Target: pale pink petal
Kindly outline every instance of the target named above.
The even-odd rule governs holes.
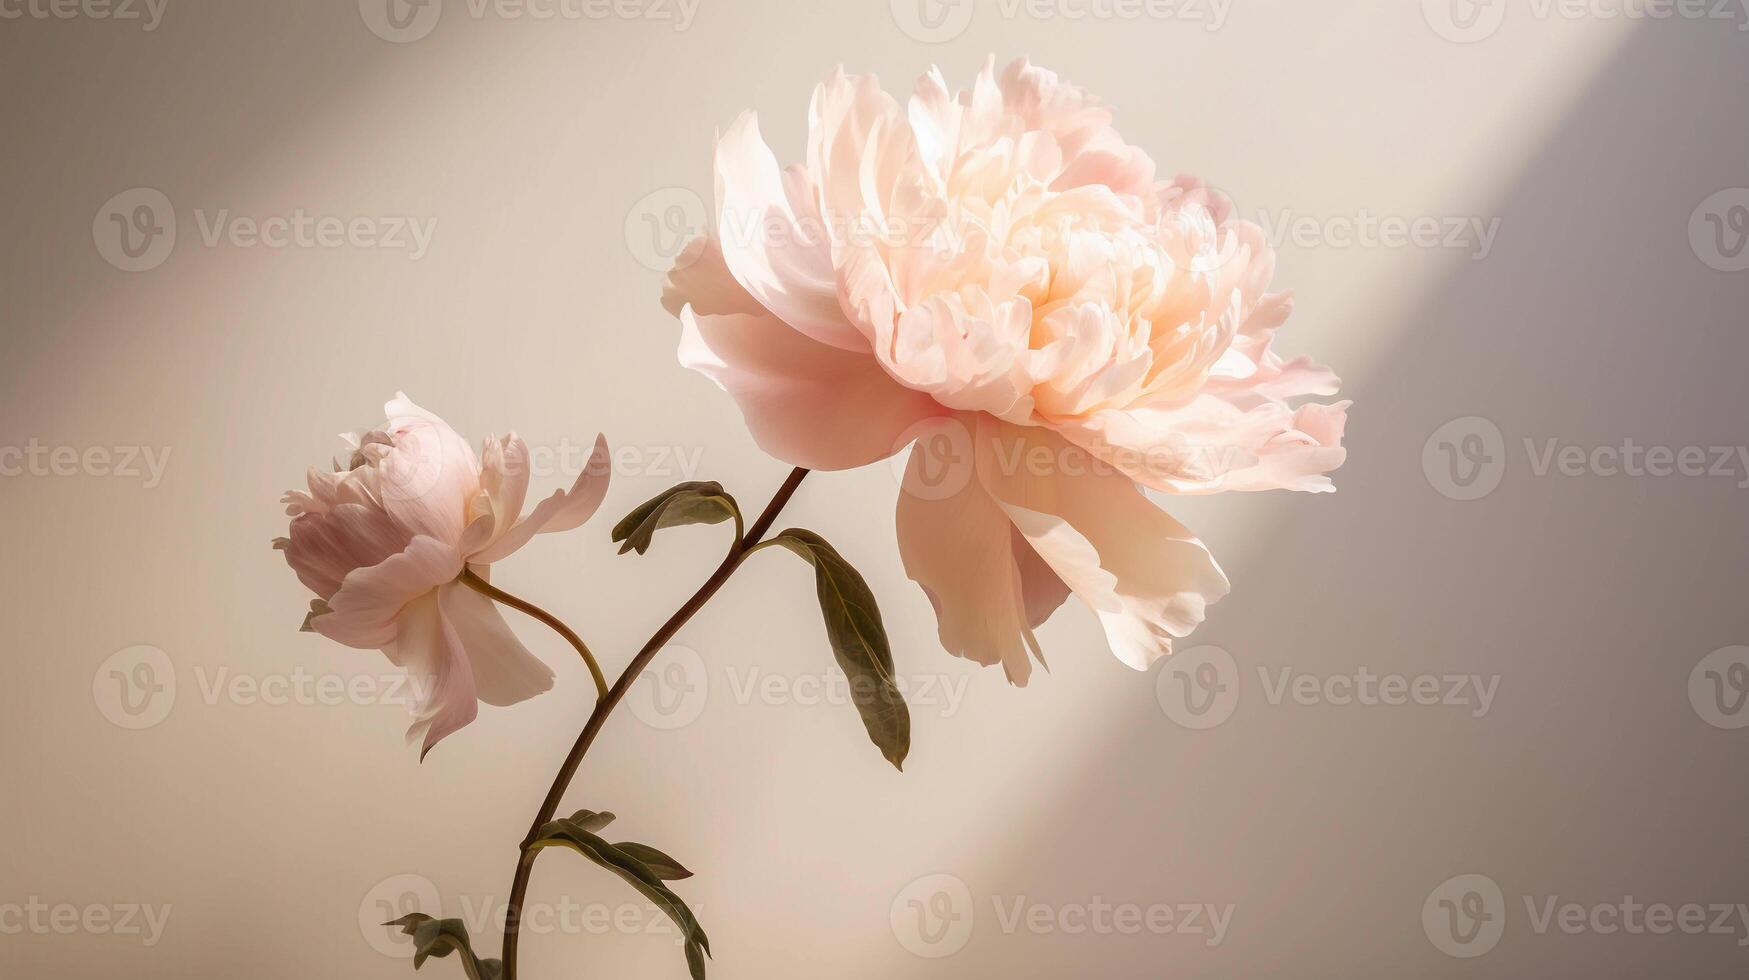
[[[536,534],[571,530],[584,524],[600,506],[609,487],[611,464],[608,445],[603,435],[598,435],[591,455],[569,491],[559,491],[541,502],[527,517],[505,532],[486,548],[468,556],[470,563],[483,565],[498,561],[519,549]]]
[[[1086,454],[1047,431],[982,420],[976,438],[979,479],[1043,560],[1100,619],[1112,652],[1126,665],[1142,670],[1172,650],[1172,638],[1187,636],[1203,619],[1206,606],[1227,594],[1229,582],[1205,547],[1189,531],[1146,498],[1129,478],[1087,464]]]
[[[691,240],[681,252],[667,278],[661,303],[669,313],[677,317],[686,306],[691,305],[700,314],[720,314],[735,313],[762,315],[770,313],[733,277],[724,258],[721,245],[714,237],[707,236]]]
[[[681,363],[710,377],[735,398],[756,441],[766,452],[793,465],[826,470],[848,469],[886,458],[905,446],[904,434],[916,421],[945,412],[932,398],[901,386],[883,371],[874,358],[813,342],[774,318],[739,315],[706,316],[689,309],[682,312],[683,333],[679,352]]]
[[[381,649],[395,640],[401,610],[417,598],[454,579],[462,572],[462,559],[453,546],[428,536],[417,536],[402,551],[373,566],[358,569],[348,574],[329,602],[330,612],[313,618],[310,625],[316,631],[343,644],[359,649]]]
[[[846,319],[839,305],[829,230],[797,213],[778,163],[760,134],[755,113],[743,113],[719,140],[715,162],[718,215],[717,237],[728,269],[751,296],[792,328],[821,343],[847,350],[867,350],[867,341]]]
[[[521,702],[551,689],[554,682],[554,672],[527,650],[512,631],[497,605],[485,596],[465,585],[449,584],[439,588],[438,595],[441,610],[452,626],[470,662],[479,700],[489,705],[506,706]],[[482,577],[488,573],[483,569],[475,569]]]
[[[467,520],[468,505],[479,491],[479,464],[470,445],[442,420],[414,404],[402,394],[384,408],[389,419],[385,430],[394,443],[374,469],[376,494],[387,511],[409,535],[430,535],[453,545],[459,543]]]
[[[1032,629],[1058,606],[1067,592],[1059,577],[1040,561],[1025,541],[1017,541],[1014,524],[971,473],[972,460],[946,461],[930,456],[925,442],[913,449],[897,508],[896,522],[900,554],[909,577],[923,588],[936,612],[940,642],[948,652],[987,666],[1000,663],[1009,682],[1024,687],[1033,669],[1029,653],[1040,650]],[[956,463],[965,468],[960,480],[936,478],[935,468]]]
[[[528,446],[521,437],[512,433],[501,439],[487,438],[484,448],[480,481],[481,491],[485,495],[495,527],[500,530],[511,528],[521,516],[528,491],[531,461]]]
[[[407,733],[408,741],[421,743],[421,761],[440,740],[475,720],[479,710],[473,669],[459,633],[445,613],[436,593],[427,593],[407,607],[397,638],[383,651],[408,671],[410,685],[416,695],[416,720]]]
[[[346,502],[321,513],[309,512],[293,519],[283,549],[287,562],[305,586],[324,599],[331,599],[340,588],[343,580],[356,569],[374,566],[403,550],[408,544],[407,535],[379,508]]]

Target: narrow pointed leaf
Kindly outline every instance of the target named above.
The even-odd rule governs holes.
[[[680,880],[692,877],[692,873],[675,860],[656,848],[636,842],[620,842],[613,845],[622,851],[641,861],[661,880]]]
[[[459,919],[438,920],[419,912],[384,924],[398,928],[413,938],[415,946],[414,967],[420,970],[429,957],[446,958],[453,953],[458,954],[469,980],[499,980],[502,976],[502,962],[496,959],[480,960],[471,949],[471,943],[463,921]]]
[[[653,848],[637,845],[629,852],[621,846],[609,843],[592,832],[575,819],[554,820],[543,826],[531,847],[536,850],[554,846],[569,848],[620,877],[676,923],[685,938],[689,969],[696,980],[704,980],[703,957],[710,954],[709,940],[696,918],[683,901],[664,884],[663,873],[684,869]],[[659,873],[638,855],[646,853],[659,855],[672,865]]]
[[[739,516],[738,506],[718,482],[685,482],[669,489],[636,508],[615,526],[612,533],[612,540],[621,544],[620,555],[634,549],[641,555],[647,552],[657,531],[669,527],[697,524],[717,524]]]
[[[809,530],[789,529],[770,540],[809,561],[815,568],[818,597],[832,650],[850,685],[851,697],[873,742],[894,766],[901,770],[911,744],[909,711],[897,686],[889,642],[875,598],[861,575],[824,539]]]

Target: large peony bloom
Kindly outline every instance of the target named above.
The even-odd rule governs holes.
[[[379,649],[414,680],[416,719],[408,738],[422,740],[422,756],[441,739],[476,719],[478,702],[501,706],[518,703],[552,688],[554,674],[519,643],[492,601],[457,580],[468,567],[485,578],[489,564],[510,555],[538,533],[572,529],[584,523],[599,506],[608,485],[607,444],[598,436],[592,457],[569,492],[556,492],[523,518],[531,458],[525,441],[513,434],[484,442],[482,463],[465,440],[439,418],[399,395],[384,408],[388,419],[379,429],[345,437],[353,449],[348,466],[333,472],[310,469],[307,491],[289,491],[283,499],[291,518],[289,536],[274,541],[298,577],[318,597],[307,627],[352,648]]]
[[[1229,582],[1201,542],[1144,496],[1141,486],[1173,494],[1265,489],[1332,490],[1326,474],[1342,463],[1346,403],[1290,405],[1290,400],[1335,394],[1339,382],[1329,370],[1273,353],[1272,338],[1292,307],[1288,295],[1268,292],[1275,257],[1262,232],[1195,179],[1158,180],[1152,159],[1117,135],[1106,107],[1052,73],[1019,61],[997,77],[988,63],[970,91],[950,93],[937,70],[921,78],[907,104],[888,96],[873,77],[835,74],[813,94],[805,164],[780,168],[750,112],[739,117],[716,146],[717,227],[685,250],[670,277],[663,303],[682,320],[681,361],[713,378],[737,400],[759,445],[788,463],[821,470],[855,467],[887,457],[916,441],[896,518],[904,566],[933,601],[944,646],[1025,684],[1039,650],[1033,631],[1072,592],[1094,610],[1118,659],[1144,670],[1198,625]],[[930,445],[954,447],[946,460],[932,459]]]

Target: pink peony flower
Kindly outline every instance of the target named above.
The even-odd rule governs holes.
[[[388,420],[377,430],[345,437],[353,449],[349,465],[334,472],[308,471],[308,492],[291,490],[282,499],[291,518],[289,536],[274,541],[298,577],[317,597],[307,627],[352,648],[380,650],[414,679],[416,719],[408,739],[422,739],[422,758],[438,741],[476,719],[478,701],[503,707],[550,690],[554,674],[519,643],[492,601],[457,580],[467,567],[486,578],[490,564],[513,553],[538,533],[569,530],[583,524],[601,503],[608,484],[607,444],[598,436],[591,459],[569,492],[559,491],[521,518],[528,489],[530,455],[526,443],[514,434],[484,441],[483,464],[464,439],[440,419],[400,394],[384,408]]]
[[[1098,614],[1111,649],[1123,663],[1143,670],[1202,622],[1206,605],[1228,592],[1228,580],[1200,541],[1145,497],[1142,486],[1173,494],[1265,489],[1332,490],[1327,473],[1342,464],[1346,403],[1290,405],[1290,400],[1336,393],[1337,377],[1303,359],[1283,360],[1270,345],[1292,307],[1289,295],[1267,292],[1276,260],[1263,234],[1195,179],[1158,180],[1152,159],[1117,135],[1108,109],[1081,90],[1022,60],[997,76],[988,63],[969,92],[950,93],[937,70],[920,78],[907,104],[888,96],[873,78],[836,73],[813,93],[805,163],[780,169],[751,112],[738,118],[716,145],[717,227],[681,254],[663,301],[682,321],[681,362],[710,376],[736,399],[757,442],[770,453],[797,466],[838,470],[875,462],[915,442],[896,519],[903,564],[933,602],[945,648],[983,664],[1002,664],[1011,682],[1025,684],[1040,649],[1032,631],[1073,592]],[[929,446],[953,446],[955,479],[941,481]]]

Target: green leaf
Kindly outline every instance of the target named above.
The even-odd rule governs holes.
[[[809,561],[815,567],[818,596],[832,650],[850,685],[852,699],[873,742],[896,768],[901,769],[910,747],[910,720],[907,706],[896,684],[890,646],[875,598],[860,574],[825,540],[811,531],[790,528],[766,543],[782,546]]]
[[[671,858],[643,845],[618,845],[608,843],[585,826],[589,817],[601,816],[585,809],[571,817],[550,822],[542,827],[530,850],[556,846],[569,848],[623,879],[676,923],[684,936],[688,966],[694,980],[704,980],[704,957],[710,953],[709,939],[687,905],[664,884],[664,877],[684,877],[667,873],[684,870]],[[659,873],[640,854],[658,855],[663,866]]]
[[[570,819],[583,829],[592,832],[600,831],[615,820],[615,814],[606,811],[600,812],[584,809],[576,812]]]
[[[641,555],[647,552],[657,531],[669,527],[697,524],[716,524],[739,517],[738,505],[718,482],[689,482],[676,485],[636,508],[616,525],[612,532],[612,541],[623,542],[619,554],[635,549]]]
[[[641,861],[662,880],[680,880],[692,877],[692,873],[675,860],[654,847],[634,842],[620,842],[613,845],[622,851]]]
[[[446,958],[451,954],[459,952],[463,967],[470,980],[500,980],[503,971],[501,961],[496,959],[481,960],[474,954],[464,923],[459,919],[438,920],[420,913],[414,913],[384,925],[401,928],[403,933],[413,937],[415,944],[414,966],[417,971],[429,957]]]

